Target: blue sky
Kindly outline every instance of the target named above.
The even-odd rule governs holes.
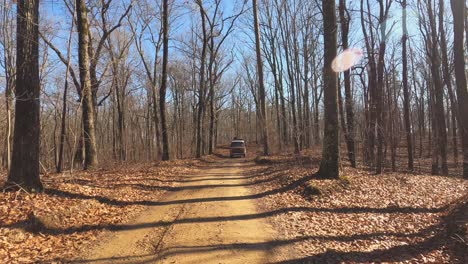
[[[51,26],[56,29],[53,33],[53,42],[59,47],[65,51],[70,25],[70,15],[62,0],[43,0],[41,3],[41,26]],[[244,27],[243,29],[236,31],[235,36],[225,45],[236,47],[235,52],[239,52],[239,48],[252,54],[253,50],[245,42],[250,42],[249,35],[253,33],[246,27],[249,26],[238,23],[238,27]],[[402,33],[401,24],[401,8],[399,4],[394,1],[391,12],[391,17],[388,24],[394,24],[393,30],[390,36],[393,41],[398,41],[401,37]],[[199,15],[196,11],[195,13],[187,13],[178,18],[177,25],[177,30],[172,32],[172,39],[174,39],[187,34],[190,24],[191,15],[195,15],[197,20]],[[352,39],[351,42],[355,47],[363,48],[362,37],[362,33],[360,28],[359,15],[356,11],[352,13],[353,24],[351,26]],[[418,23],[418,15],[412,6],[408,12],[408,27],[410,36],[413,36],[413,41],[420,42]],[[223,0],[222,3],[226,16],[230,15],[235,6],[235,1]],[[186,3],[193,3],[194,0],[175,0],[177,5],[183,5]],[[114,0],[114,4],[120,5],[127,4],[132,0]],[[171,53],[177,57],[177,49],[171,49]],[[64,70],[60,62],[55,66],[60,70]],[[450,12],[446,12],[446,16],[446,20],[450,20]],[[54,53],[51,50],[50,54],[52,59],[56,60]],[[446,11],[450,8],[448,0],[446,0]],[[348,1],[354,3],[355,8],[359,1]],[[148,49],[147,53],[151,55],[152,49]],[[407,1],[412,5],[416,1]],[[236,65],[234,65],[232,71],[236,71]],[[172,47],[177,44],[172,40]],[[76,47],[72,52],[76,54]],[[247,3],[250,8],[251,1]],[[377,10],[372,11],[377,12]]]

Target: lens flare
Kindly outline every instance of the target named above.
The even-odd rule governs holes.
[[[363,52],[361,49],[357,48],[348,48],[341,53],[333,60],[332,65],[332,70],[336,72],[343,72],[349,69],[355,65],[359,63],[363,56]]]

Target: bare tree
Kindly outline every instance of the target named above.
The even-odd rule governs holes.
[[[332,62],[337,54],[337,21],[336,16],[335,1],[322,0],[322,6],[324,29],[324,66],[323,70],[324,90],[324,137],[322,155],[318,176],[322,178],[339,178],[339,161],[340,157],[339,148],[339,131],[338,108],[338,96],[337,73],[334,72],[332,68]]]
[[[259,113],[261,130],[262,134],[263,152],[264,155],[270,155],[269,143],[267,123],[266,102],[266,98],[264,82],[263,67],[263,63],[261,51],[260,32],[260,26],[258,16],[258,10],[257,0],[252,0],[253,12],[254,23],[255,39],[256,55],[257,63],[257,70],[259,86],[259,102],[260,106]]]
[[[196,157],[201,157],[203,153],[204,148],[203,131],[203,122],[205,114],[206,98],[205,70],[207,52],[208,40],[206,24],[206,16],[205,11],[202,0],[195,0],[199,8],[202,25],[202,50],[200,60],[199,80],[198,105],[197,117],[196,122]]]
[[[392,0],[379,0],[379,11],[380,39],[377,68],[377,79],[375,92],[375,97],[377,116],[377,142],[378,140],[377,149],[377,154],[376,173],[378,174],[382,173],[383,169],[383,164],[384,160],[383,153],[384,136],[383,113],[383,96],[384,82],[385,60],[386,42],[388,37],[387,32],[387,23],[388,15],[390,8],[392,4]]]
[[[221,78],[226,70],[231,66],[233,59],[224,60],[222,56],[222,48],[228,37],[233,33],[235,24],[239,17],[244,13],[245,1],[238,12],[226,17],[223,16],[223,11],[221,8],[221,0],[216,0],[214,3],[214,10],[211,16],[206,15],[206,17],[209,29],[208,42],[209,58],[207,71],[208,75],[209,91],[208,90],[209,109],[210,119],[209,126],[208,153],[213,154],[216,143],[215,141],[216,119],[215,108],[217,93],[215,88],[219,83]]]
[[[133,16],[134,20],[129,20],[130,29],[134,36],[135,48],[142,62],[146,76],[151,86],[150,88],[151,100],[155,134],[156,150],[159,159],[162,155],[160,120],[160,112],[158,106],[159,101],[158,98],[158,80],[160,75],[159,68],[159,61],[160,51],[162,47],[163,36],[163,27],[162,23],[154,23],[155,21],[163,19],[155,19],[161,16],[159,11],[160,7],[159,3],[156,8],[149,8],[154,6],[146,1],[138,1],[135,10],[139,11]],[[152,60],[147,58],[144,47],[144,40],[145,36],[149,38],[152,48],[154,48],[154,54]],[[149,37],[144,33],[148,31]]]
[[[447,43],[445,29],[444,15],[445,11],[444,4],[444,0],[439,0],[439,23],[440,41],[439,39],[442,64],[443,81],[447,89],[448,94],[450,103],[449,109],[451,110],[451,116],[452,134],[453,154],[455,163],[459,162],[458,161],[458,153],[457,130],[457,121],[459,116],[457,106],[456,100],[452,85],[452,79],[450,71],[451,71],[449,64]]]
[[[468,178],[468,114],[468,93],[465,69],[464,42],[463,38],[464,30],[464,24],[464,18],[466,15],[466,10],[464,7],[463,1],[451,0],[451,5],[454,21],[454,48],[455,68],[458,102],[459,113],[466,113],[460,116],[460,125],[462,137],[463,161],[463,174],[464,178]]]
[[[345,96],[346,100],[345,104],[346,112],[346,127],[342,127],[345,132],[345,137],[347,145],[348,152],[348,156],[352,167],[356,167],[355,147],[354,136],[354,119],[353,102],[351,90],[351,85],[350,70],[346,70],[344,73],[344,80]],[[341,37],[343,50],[349,49],[348,40],[350,21],[350,15],[348,10],[346,6],[345,0],[340,0],[339,5],[339,10],[341,29]]]
[[[40,90],[39,67],[39,0],[19,0],[17,7],[17,51],[16,88],[15,92],[16,100],[15,108],[16,110],[15,125],[11,166],[8,177],[7,188],[13,185],[14,189],[20,187],[29,191],[42,191],[43,187],[39,175],[40,118]]]
[[[375,54],[375,34],[372,26],[366,27],[366,20],[367,18],[367,23],[372,24],[372,15],[370,11],[369,1],[367,1],[367,10],[364,9],[364,0],[360,0],[361,29],[363,33],[367,53],[368,67],[368,80],[367,87],[363,82],[363,87],[368,90],[365,91],[366,123],[366,131],[364,159],[365,163],[371,166],[375,166],[375,147],[377,119],[377,108],[378,100],[376,99],[377,93],[376,91],[377,87],[377,68]]]
[[[11,1],[3,0],[0,6],[1,25],[0,44],[2,51],[3,58],[0,59],[0,66],[3,67],[5,79],[5,96],[6,118],[5,145],[3,160],[3,162],[8,172],[11,164],[13,127],[12,122],[13,98],[15,82],[15,54],[14,39],[15,35],[14,14]]]
[[[444,176],[448,174],[447,155],[447,138],[446,123],[443,96],[443,86],[440,74],[440,55],[438,47],[438,34],[436,25],[434,8],[432,5],[431,1],[427,1],[427,8],[429,23],[429,36],[428,38],[429,50],[428,54],[431,61],[431,71],[434,88],[434,114],[436,121],[438,152],[441,157],[441,172]],[[432,174],[439,174],[439,169],[437,164],[433,164]]]
[[[162,74],[161,79],[160,98],[161,129],[162,127],[162,150],[163,148],[162,156],[162,160],[166,161],[170,159],[168,135],[166,116],[166,100],[167,78],[168,59],[169,51],[169,38],[168,34],[169,28],[168,18],[169,14],[168,7],[168,0],[163,0],[163,16],[162,14],[163,22],[163,53]]]
[[[405,127],[406,133],[407,149],[408,159],[408,168],[411,172],[414,168],[413,147],[412,137],[411,135],[412,133],[410,115],[410,100],[408,84],[408,65],[407,42],[408,38],[407,19],[407,0],[402,0],[401,4],[402,8],[402,22],[403,26],[402,47],[402,57],[403,67],[402,71],[403,79],[404,116]]]
[[[66,125],[67,103],[67,99],[69,84],[68,80],[69,74],[71,67],[71,48],[73,31],[75,23],[75,12],[73,12],[73,16],[72,23],[68,40],[67,55],[67,61],[64,87],[62,103],[61,128],[60,133],[59,147],[58,160],[56,166],[56,172],[59,173],[62,171],[63,163],[63,156],[64,148],[66,133]]]
[[[91,168],[97,165],[98,163],[96,147],[95,122],[95,105],[93,102],[93,93],[91,85],[91,81],[89,55],[89,28],[87,10],[86,4],[84,0],[76,0],[77,20],[77,24],[79,40],[78,46],[79,52],[79,57],[80,83],[82,98],[82,113],[85,155],[84,166],[85,169]]]

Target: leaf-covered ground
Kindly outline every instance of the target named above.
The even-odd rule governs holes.
[[[468,222],[468,181],[455,177],[445,177],[396,173],[389,173],[382,175],[375,175],[363,169],[342,168],[343,180],[319,180],[312,174],[317,173],[320,155],[309,152],[300,156],[287,155],[257,158],[256,162],[261,166],[253,169],[258,176],[255,181],[264,183],[255,185],[259,192],[269,192],[273,194],[261,199],[258,205],[265,210],[279,210],[285,213],[275,215],[271,222],[277,229],[282,231],[286,241],[294,245],[297,259],[284,261],[284,263],[373,263],[387,262],[410,263],[467,263],[468,259],[467,232]]]
[[[295,249],[293,258],[280,263],[370,263],[374,262],[411,263],[467,263],[468,193],[468,182],[458,177],[441,177],[422,174],[387,173],[383,175],[374,175],[364,168],[354,169],[344,166],[341,180],[319,180],[314,176],[320,160],[320,154],[308,152],[300,156],[286,155],[256,158],[256,163],[246,163],[244,174],[254,189],[260,211],[267,212],[272,225],[281,233],[281,240],[270,246],[287,245]],[[176,191],[180,180],[179,176],[188,174],[195,168],[203,168],[204,163],[220,163],[226,156],[226,148],[216,156],[211,156],[201,161],[186,160],[155,164],[123,166],[108,170],[47,175],[43,177],[47,192],[40,194],[26,194],[22,192],[13,192],[0,193],[0,263],[31,263],[35,262],[52,263],[65,259],[72,259],[97,239],[99,234],[131,219],[143,210],[148,203],[158,200],[166,191]]]
[[[23,192],[0,192],[0,263],[51,263],[58,262],[62,259],[71,259],[83,248],[97,239],[97,235],[108,227],[126,221],[138,214],[145,206],[145,202],[157,200],[166,191],[171,191],[177,183],[177,177],[190,171],[190,166],[193,161],[174,161],[157,164],[149,164],[121,167],[110,170],[101,170],[89,172],[80,172],[48,175],[42,178],[47,192],[39,194],[27,194]],[[0,187],[4,183],[0,181]]]

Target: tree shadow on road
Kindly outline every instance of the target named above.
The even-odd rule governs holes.
[[[402,262],[407,261],[426,253],[446,246],[450,246],[456,251],[453,259],[453,263],[466,263],[467,257],[466,245],[447,245],[445,241],[454,235],[453,222],[468,210],[467,202],[452,208],[448,209],[449,211],[440,222],[415,233],[385,232],[331,236],[301,236],[289,239],[279,239],[255,243],[238,243],[212,244],[192,246],[190,245],[167,248],[157,254],[140,256],[127,256],[119,258],[72,261],[75,263],[90,263],[102,261],[111,261],[117,263],[125,263],[129,264],[146,263],[149,261],[158,261],[171,256],[180,256],[186,254],[232,250],[238,252],[256,250],[267,251],[274,251],[282,247],[292,247],[296,243],[300,243],[309,240],[345,242],[350,242],[358,240],[372,240],[387,237],[398,237],[402,238],[415,237],[419,237],[423,238],[416,243],[394,246],[390,248],[381,249],[377,249],[370,251],[355,251],[345,252],[334,250],[326,249],[321,253],[310,256],[273,262],[269,264],[321,263],[335,263],[350,262],[354,263],[381,262]],[[280,212],[268,212],[268,213],[246,216],[235,216],[224,219],[218,219],[215,221],[226,221],[270,216]],[[291,208],[285,212],[308,210],[306,208]],[[200,218],[195,221],[209,221],[209,219]],[[196,219],[184,220],[181,222],[191,221]],[[344,212],[352,211],[350,209],[345,209]],[[138,260],[144,258],[144,261]]]
[[[218,244],[202,246],[189,246],[169,249],[156,256],[138,256],[131,262],[133,257],[126,257],[130,261],[122,263],[146,263],[137,261],[139,257],[148,257],[156,261],[165,256],[204,251],[216,251],[228,249],[245,250],[252,250],[260,248],[271,250],[286,246],[290,247],[297,243],[309,240],[344,242],[350,242],[358,240],[369,240],[387,237],[397,237],[401,238],[416,237],[420,238],[417,243],[397,246],[386,249],[378,249],[371,251],[363,251],[345,252],[330,250],[311,256],[279,262],[276,264],[303,263],[375,262],[405,261],[440,247],[447,246],[447,242],[454,233],[453,219],[459,219],[461,214],[468,211],[467,201],[454,207],[450,205],[436,208],[390,206],[381,208],[359,207],[320,208],[314,207],[291,207],[251,214],[176,219],[172,221],[157,221],[140,224],[97,225],[87,225],[68,228],[63,229],[48,227],[32,214],[24,221],[9,225],[0,226],[5,227],[21,228],[31,233],[52,234],[70,234],[98,230],[108,230],[112,231],[127,230],[134,230],[143,228],[166,227],[180,224],[221,222],[232,221],[243,221],[262,218],[267,219],[282,214],[287,214],[296,212],[317,213],[349,214],[366,213],[389,214],[447,213],[444,218],[438,223],[418,232],[413,233],[395,232],[380,232],[334,236],[302,236],[290,239],[280,239],[258,243],[246,243]],[[102,196],[90,195],[55,189],[46,190],[49,194],[72,199],[89,200],[94,200],[114,206],[142,205],[155,207],[169,205],[188,205],[196,203],[202,203],[259,199],[265,197],[294,190],[301,187],[316,176],[307,175],[277,188],[248,195],[209,197],[162,201],[125,201]],[[156,187],[138,184],[111,184],[109,188],[118,187],[128,187],[146,190],[161,189],[169,191],[195,190],[205,188],[223,188],[237,186],[251,186],[276,180],[284,175],[276,174],[277,170],[272,167],[267,170],[250,170],[243,176],[213,173],[202,175],[191,175],[187,177],[188,183],[203,183],[199,185],[193,185],[177,187],[165,186]],[[247,183],[221,184],[203,184],[205,180],[221,179],[231,181],[250,179],[253,181]],[[466,245],[455,244],[454,249],[456,258],[466,260],[466,253],[458,252],[468,252]],[[263,177],[255,178],[259,173],[263,173]]]
[[[193,218],[187,218],[177,219],[173,221],[159,221],[140,224],[94,225],[88,225],[63,229],[46,227],[41,221],[32,214],[24,221],[9,225],[4,225],[0,227],[17,227],[33,233],[54,234],[69,234],[97,230],[109,230],[113,231],[124,230],[132,230],[146,228],[162,227],[180,224],[195,223],[202,223],[232,221],[247,220],[262,218],[267,218],[282,214],[286,214],[296,212],[321,213],[351,214],[360,213],[379,213],[383,214],[398,213],[408,213],[412,214],[419,213],[438,213],[447,210],[447,206],[436,208],[395,207],[376,208],[362,207],[321,208],[309,207],[293,207],[283,208],[271,211],[252,214],[225,216],[220,216]],[[198,200],[207,201],[224,201],[220,198],[227,198],[228,200],[253,199],[268,194],[257,194],[255,195],[232,197],[218,197],[162,202],[153,202],[159,205],[163,204],[186,203],[193,203]],[[386,232],[372,235],[385,235],[398,236],[399,234]],[[133,204],[133,202],[119,202],[118,205],[124,205]],[[401,236],[408,236],[408,234],[400,234]],[[80,200],[81,195],[77,195]],[[116,201],[107,201],[114,203]],[[321,238],[324,239],[323,235]]]

